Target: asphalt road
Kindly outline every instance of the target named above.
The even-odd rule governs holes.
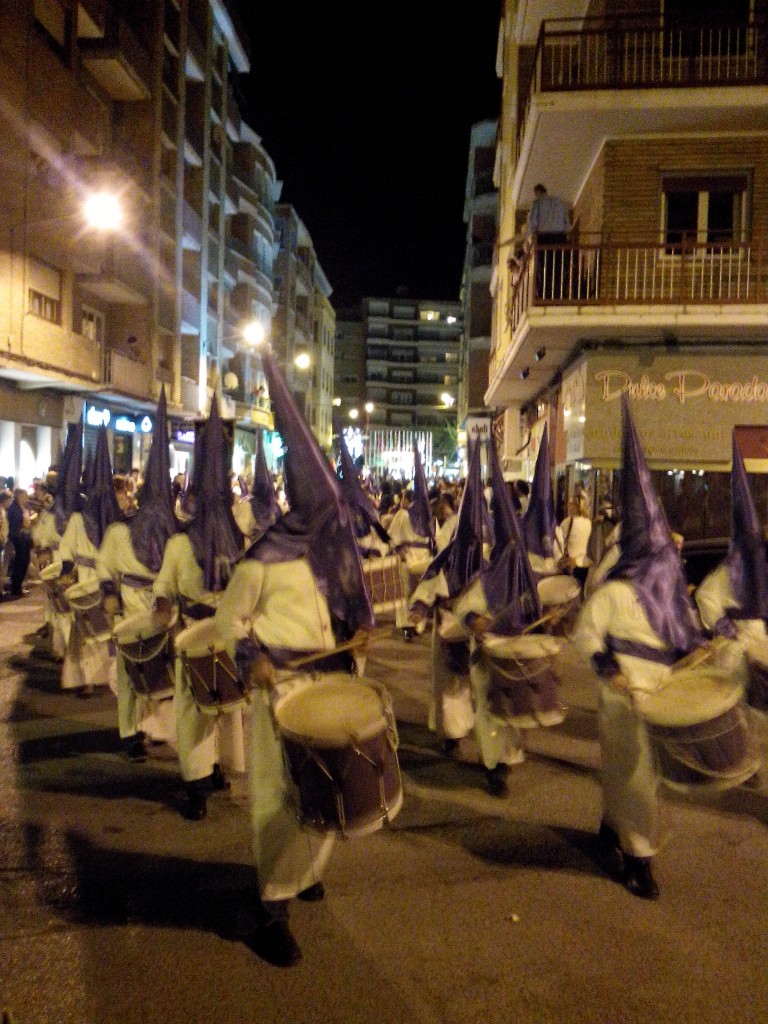
[[[370,836],[338,842],[325,877],[327,897],[321,904],[294,903],[291,921],[305,958],[289,971],[265,965],[245,944],[252,885],[245,779],[236,776],[231,792],[213,796],[206,821],[189,823],[178,814],[183,794],[172,748],[156,747],[146,765],[129,765],[118,752],[115,699],[106,694],[85,702],[57,690],[57,671],[36,631],[42,622],[42,594],[35,588],[24,600],[0,605],[0,1007],[15,1024],[306,1024],[572,1024],[765,1024],[768,1020],[768,787],[741,787],[720,793],[664,796],[665,843],[656,863],[662,898],[654,904],[637,900],[603,874],[595,861],[594,834],[600,817],[599,758],[595,726],[595,682],[566,643],[558,662],[566,719],[561,726],[527,732],[527,761],[514,769],[509,797],[489,797],[470,741],[451,761],[443,757],[426,725],[429,639],[422,636],[409,645],[393,633],[373,648],[365,674],[388,685],[398,720],[404,803],[394,822]],[[758,738],[766,751],[768,732],[761,720]]]

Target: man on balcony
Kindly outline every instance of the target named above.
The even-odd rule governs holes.
[[[568,282],[570,266],[570,252],[563,249],[548,250],[546,246],[562,246],[568,243],[572,227],[568,206],[558,197],[549,195],[545,186],[539,182],[534,188],[534,198],[528,215],[527,228],[531,243],[536,245],[536,297],[544,299],[558,299],[568,295]]]

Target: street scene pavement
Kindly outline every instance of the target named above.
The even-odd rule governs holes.
[[[566,712],[562,725],[526,731],[526,760],[511,770],[507,797],[490,796],[470,738],[448,759],[427,724],[430,638],[427,634],[407,643],[391,628],[372,646],[364,674],[389,688],[397,719],[404,802],[395,820],[368,836],[338,840],[325,875],[326,898],[321,903],[292,903],[291,925],[305,957],[288,971],[259,960],[244,941],[253,913],[246,777],[234,776],[232,789],[211,797],[207,819],[191,823],[180,816],[184,793],[173,748],[158,744],[145,764],[130,764],[120,752],[115,699],[108,691],[87,701],[61,691],[44,633],[42,588],[33,585],[28,597],[0,606],[0,1019],[15,1024],[268,1024],[396,1024],[764,1024],[768,1019],[768,787],[763,773],[749,785],[719,792],[663,795],[664,845],[654,865],[662,896],[657,903],[638,900],[604,874],[596,859],[595,836],[600,818],[599,751],[596,730],[597,683],[565,639],[556,663]],[[764,719],[754,724],[764,754],[768,745]]]

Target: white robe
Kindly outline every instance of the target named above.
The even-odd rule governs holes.
[[[233,772],[241,773],[246,770],[243,708],[237,708],[215,715],[201,711],[187,682],[181,658],[177,656],[175,666],[176,683],[174,695],[177,747],[181,773],[185,783],[210,777],[216,763]],[[153,584],[153,599],[164,598],[176,605],[182,597],[189,601],[214,607],[222,594],[205,591],[203,572],[197,561],[189,538],[184,532],[171,537],[166,544],[161,568]]]
[[[512,765],[522,762],[525,757],[521,730],[515,725],[493,714],[489,701],[490,673],[486,662],[482,658],[470,657],[470,678],[474,708],[474,730],[483,764],[488,769],[493,769],[500,763]],[[480,579],[476,577],[454,601],[452,610],[458,621],[466,627],[467,617],[471,614],[492,618]],[[475,655],[478,641],[473,636],[470,645],[471,655]]]
[[[618,832],[622,848],[628,853],[641,857],[652,857],[658,850],[660,838],[659,791],[660,777],[653,747],[644,720],[635,706],[643,696],[659,688],[670,675],[670,666],[638,657],[619,653],[614,656],[631,689],[628,695],[614,691],[605,680],[600,679],[598,717],[602,762],[604,821]],[[611,580],[601,585],[581,608],[571,639],[583,657],[590,662],[593,654],[607,651],[607,636],[632,641],[663,651],[665,644],[653,630],[632,585],[624,580]]]
[[[56,526],[56,516],[50,508],[43,508],[32,525],[31,533],[33,544],[36,551],[50,550],[52,554],[52,559],[56,559],[61,537]],[[54,656],[58,658],[64,658],[66,647],[64,640],[64,620],[66,616],[56,612],[47,590],[45,600],[45,621],[49,628],[51,644]]]
[[[151,610],[153,601],[152,582],[155,576],[135,555],[128,524],[119,522],[111,525],[106,531],[97,555],[96,566],[99,581],[112,582],[120,596],[123,614],[115,622]],[[119,644],[116,645],[116,672],[119,734],[123,739],[135,736],[141,730],[151,740],[162,741],[176,746],[173,699],[158,700],[137,693],[132,685]],[[121,583],[122,574],[145,578],[149,581],[146,587],[140,588]]]
[[[107,685],[116,694],[117,689],[116,666],[112,641],[93,642],[83,631],[71,611],[61,622],[62,633],[65,645],[65,654],[61,677],[63,689],[102,685]],[[82,514],[76,511],[70,517],[59,545],[56,559],[57,563],[71,562],[75,564],[78,582],[98,581],[95,563],[98,551],[88,538]],[[79,563],[79,558],[93,561],[93,566]]]
[[[291,800],[291,783],[287,774],[274,709],[284,695],[315,678],[299,671],[278,670],[276,686],[270,691],[257,689],[252,702],[251,744],[250,749],[251,811],[254,857],[263,901],[288,900],[320,880],[335,842],[335,834],[308,827],[300,822]],[[215,622],[223,641],[228,644],[252,636],[265,645],[296,651],[333,650],[335,642],[328,605],[318,587],[308,562],[304,559],[269,565],[250,559],[239,563],[217,608]]]

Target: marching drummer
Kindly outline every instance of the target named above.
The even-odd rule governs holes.
[[[340,493],[330,466],[294,404],[270,352],[262,355],[278,429],[286,447],[285,465],[289,511],[256,542],[239,562],[216,611],[215,622],[224,643],[236,642],[240,669],[255,687],[250,733],[251,817],[260,898],[256,928],[248,943],[260,957],[275,965],[290,966],[302,957],[288,924],[289,903],[295,897],[311,902],[324,898],[322,876],[336,839],[333,831],[324,832],[302,824],[290,799],[291,789],[272,708],[278,699],[328,672],[350,672],[355,664],[347,644],[364,641],[375,620],[365,587],[350,512]],[[316,654],[297,671],[290,662]]]
[[[250,490],[232,505],[234,518],[244,537],[244,547],[248,545],[264,533],[279,517],[282,513],[277,497],[273,481],[266,462],[263,445],[263,432],[261,428],[257,431],[255,468]]]
[[[552,486],[548,434],[548,425],[545,424],[535,466],[534,475],[528,507],[521,521],[523,537],[533,571],[540,577],[555,575],[561,572],[560,563],[564,553],[562,533],[556,519]]]
[[[623,441],[621,487],[622,531],[620,557],[604,583],[590,597],[580,611],[572,638],[577,649],[592,665],[600,679],[598,717],[602,762],[603,814],[598,836],[601,860],[609,873],[635,896],[655,900],[660,893],[650,865],[660,843],[658,793],[660,777],[648,729],[641,712],[643,696],[654,692],[668,679],[674,662],[703,645],[704,639],[689,595],[680,557],[653,486],[625,396],[622,400]]]
[[[42,503],[31,529],[32,544],[36,555],[38,568],[40,572],[51,564],[56,556],[61,538],[61,533],[58,528],[54,504],[56,496],[57,472],[49,472],[40,488]],[[57,626],[57,614],[50,595],[46,589],[45,602],[45,626],[48,632],[54,657],[58,660],[63,659],[64,647],[61,631]]]
[[[411,595],[410,606],[412,624],[419,625],[433,609],[432,692],[429,710],[429,725],[442,741],[445,753],[452,754],[458,751],[462,739],[472,733],[475,721],[469,674],[469,634],[452,609],[453,602],[482,567],[485,501],[480,472],[480,442],[476,442],[472,447],[465,486],[459,511],[459,522],[453,539],[432,561]]]
[[[96,450],[88,480],[88,491],[84,503],[77,502],[69,517],[59,546],[58,557],[64,575],[75,571],[78,583],[84,586],[92,585],[95,593],[100,593],[96,564],[98,550],[108,526],[121,519],[114,491],[108,446],[106,428],[102,426],[98,429]],[[71,617],[62,674],[62,687],[81,685],[79,695],[85,697],[92,696],[95,686],[105,685],[116,692],[116,667],[109,639],[94,640],[88,636],[78,620]],[[82,442],[82,422],[78,422],[73,443],[77,446],[77,453],[67,471],[68,478],[64,485],[69,491],[74,485],[74,475],[80,471],[80,454]]]
[[[161,565],[166,542],[177,530],[178,524],[174,514],[171,489],[165,392],[163,388],[158,406],[144,481],[140,488],[138,511],[127,522],[117,521],[107,528],[96,559],[96,566],[105,603],[114,616],[122,609],[125,619],[151,610],[153,600],[152,585]],[[148,758],[144,738],[175,743],[175,727],[172,704],[169,700],[157,701],[137,693],[132,683],[119,643],[116,652],[116,673],[119,735],[128,760],[140,762]]]
[[[191,488],[194,514],[186,529],[170,537],[165,546],[161,566],[152,586],[157,621],[169,627],[177,610],[185,624],[211,616],[229,578],[231,565],[243,551],[242,535],[234,520],[228,470],[230,458],[229,445],[214,395],[209,416],[196,447]],[[202,820],[207,815],[207,798],[212,791],[229,789],[230,784],[223,770],[225,764],[238,773],[245,770],[242,711],[238,709],[213,716],[200,709],[185,678],[181,661],[177,656],[175,693],[176,735],[181,773],[187,795],[181,814],[189,820]]]
[[[492,796],[504,796],[508,791],[507,780],[509,767],[525,760],[522,732],[514,722],[505,720],[495,713],[490,701],[490,673],[479,649],[485,634],[492,629],[495,636],[513,636],[542,618],[534,576],[527,557],[516,513],[504,481],[494,441],[489,444],[489,459],[491,474],[491,509],[494,531],[494,544],[488,564],[472,578],[453,603],[453,613],[472,635],[470,666],[470,676],[475,714],[474,727],[481,759],[485,768],[487,789]]]

